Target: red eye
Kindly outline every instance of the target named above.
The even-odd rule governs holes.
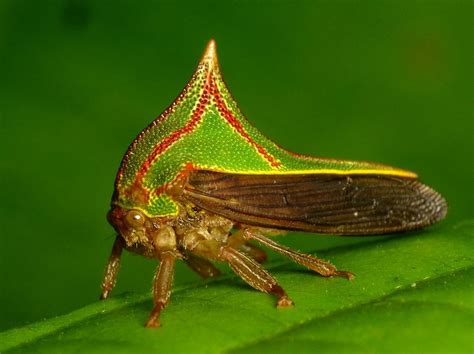
[[[142,226],[145,222],[145,216],[140,212],[136,210],[130,210],[129,212],[128,210],[126,217],[126,221],[129,225],[133,227]]]

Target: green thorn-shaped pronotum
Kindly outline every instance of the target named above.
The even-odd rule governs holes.
[[[116,193],[113,203],[122,207],[139,209],[149,216],[165,216],[176,215],[178,211],[177,205],[167,193],[167,189],[181,176],[193,168],[240,174],[372,174],[417,177],[414,173],[374,163],[306,157],[286,151],[267,138],[250,124],[240,111],[221,75],[216,52],[215,42],[211,39],[193,76],[182,92],[173,103],[136,138],[129,148],[122,162],[116,181]]]

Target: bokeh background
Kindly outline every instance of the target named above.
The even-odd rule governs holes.
[[[0,2],[0,130],[1,134],[0,295],[0,330],[65,313],[97,300],[103,269],[115,235],[105,220],[117,168],[130,141],[172,102],[192,74],[208,39],[216,38],[222,70],[230,90],[251,122],[277,142],[293,151],[318,156],[377,161],[417,171],[423,180],[443,193],[451,204],[447,224],[473,216],[473,58],[473,1],[203,1],[192,2],[51,0],[46,1],[4,0]],[[155,263],[126,253],[116,293],[127,291],[149,291]],[[293,234],[284,241],[304,249],[306,244],[348,242],[340,238]],[[179,264],[176,282],[194,281],[198,278]]]

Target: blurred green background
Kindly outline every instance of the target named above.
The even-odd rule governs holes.
[[[473,62],[472,1],[206,1],[192,2],[51,0],[47,1],[1,0],[0,5],[0,129],[3,154],[0,163],[1,182],[0,247],[0,330],[61,314],[95,301],[114,234],[105,219],[117,168],[130,141],[174,100],[192,73],[209,38],[216,38],[223,75],[243,111],[255,126],[287,149],[311,155],[377,161],[417,171],[423,180],[440,191],[450,201],[449,224],[473,216]],[[155,263],[126,253],[116,292],[150,290]],[[290,235],[284,241],[304,249],[304,244],[349,242],[339,238]],[[175,282],[193,281],[198,278],[180,264]]]

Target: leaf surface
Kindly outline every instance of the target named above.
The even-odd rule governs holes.
[[[330,260],[340,268],[354,271],[357,276],[352,282],[339,278],[326,279],[313,274],[286,260],[267,264],[267,268],[276,276],[295,302],[295,308],[279,310],[274,307],[274,299],[249,288],[233,275],[205,283],[197,282],[175,288],[171,303],[161,317],[163,326],[157,330],[145,329],[143,325],[151,308],[151,298],[149,294],[112,296],[111,300],[92,304],[72,313],[1,333],[0,352],[55,353],[81,352],[96,353],[146,353],[150,352],[197,353],[282,353],[292,351],[300,353],[330,353],[359,352],[363,353],[434,352],[467,353],[474,349],[472,335],[474,328],[474,256],[472,252],[474,244],[474,221],[466,221],[453,226],[440,226],[422,232],[377,239],[373,241],[333,248],[318,252],[318,256]]]

